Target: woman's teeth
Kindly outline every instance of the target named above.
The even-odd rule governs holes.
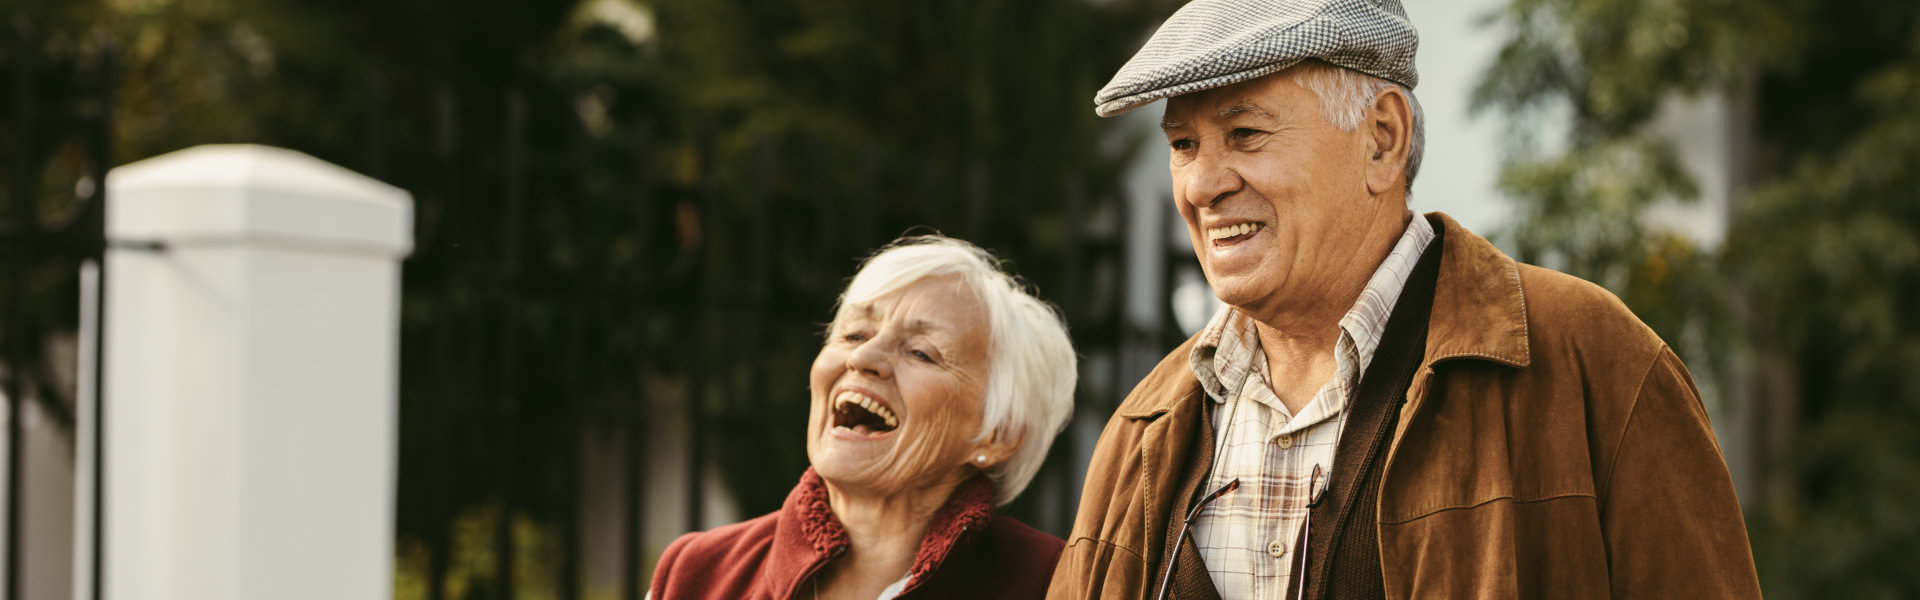
[[[1207,232],[1209,240],[1217,240],[1224,239],[1255,232],[1262,228],[1262,224],[1255,222],[1248,222],[1235,225],[1210,229]]]
[[[834,411],[845,411],[849,405],[857,406],[878,417],[884,421],[886,427],[890,429],[897,426],[899,420],[894,413],[883,404],[856,391],[844,391],[835,398]],[[850,428],[853,424],[841,425]]]

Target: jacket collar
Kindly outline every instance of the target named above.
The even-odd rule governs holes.
[[[784,597],[793,597],[798,588],[828,562],[844,554],[850,547],[850,541],[843,526],[831,509],[824,480],[810,467],[783,504],[761,576],[765,578],[763,589],[784,591]],[[991,478],[976,475],[958,486],[940,509],[933,514],[910,571],[911,581],[907,589],[915,588],[960,545],[971,539],[991,521],[996,490]]]
[[[1205,393],[1189,365],[1189,358],[1201,335],[1205,334],[1204,330],[1191,337],[1165,357],[1133,390],[1116,411],[1117,417],[1129,419],[1152,419],[1183,405],[1197,404],[1191,401],[1197,397],[1204,397]]]
[[[1455,358],[1477,358],[1519,368],[1530,365],[1529,332],[1525,294],[1516,263],[1487,240],[1465,229],[1449,216],[1437,211],[1426,216],[1443,234],[1444,246],[1431,316],[1425,353],[1427,366]]]
[[[1447,214],[1437,211],[1424,215],[1436,230],[1442,231],[1443,249],[1425,351],[1425,366],[1452,359],[1481,359],[1517,368],[1530,365],[1529,333],[1525,295],[1518,271],[1518,264],[1485,239],[1465,229]],[[1166,413],[1203,391],[1188,365],[1188,359],[1199,338],[1198,333],[1172,352],[1142,381],[1116,411],[1120,418],[1147,419]]]

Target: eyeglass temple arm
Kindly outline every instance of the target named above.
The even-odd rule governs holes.
[[[1176,563],[1180,550],[1192,526],[1203,508],[1218,497],[1237,489],[1240,480],[1236,477],[1204,497],[1192,507],[1184,520],[1184,524],[1182,528],[1167,562],[1167,566],[1159,589],[1154,598],[1164,600],[1167,596],[1172,572]]]
[[[1296,571],[1300,575],[1299,580],[1292,583],[1299,589],[1295,600],[1305,600],[1306,582],[1306,561],[1309,552],[1306,543],[1310,540],[1312,509],[1317,508],[1325,496],[1326,488],[1317,486],[1322,477],[1323,471],[1322,465],[1316,464],[1308,482],[1309,499],[1307,517],[1302,524],[1303,529],[1299,544],[1294,549],[1299,558],[1299,565]]]

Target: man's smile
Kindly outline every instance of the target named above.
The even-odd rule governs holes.
[[[1265,228],[1264,223],[1254,222],[1244,222],[1231,225],[1210,228],[1206,230],[1207,237],[1213,247],[1220,248],[1236,245],[1252,238]]]

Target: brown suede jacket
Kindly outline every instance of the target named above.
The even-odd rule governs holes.
[[[1376,521],[1387,598],[1719,598],[1760,596],[1756,573],[1735,492],[1700,398],[1685,367],[1665,344],[1612,294],[1586,281],[1516,262],[1442,213],[1429,214],[1444,244],[1422,367],[1410,385],[1382,478]],[[1206,397],[1188,366],[1191,339],[1163,360],[1122,403],[1102,433],[1090,465],[1076,521],[1049,590],[1048,598],[1141,598],[1154,591],[1168,533],[1166,525],[1188,462]]]

